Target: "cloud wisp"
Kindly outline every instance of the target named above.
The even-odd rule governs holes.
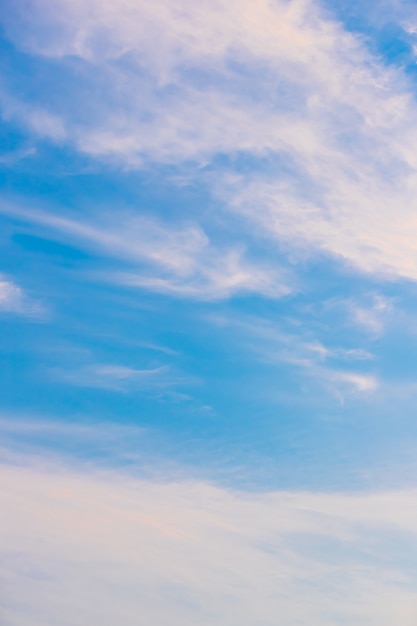
[[[271,298],[278,298],[291,292],[285,271],[269,262],[262,262],[250,259],[244,246],[235,244],[219,246],[211,242],[201,227],[196,224],[173,225],[133,213],[115,219],[108,215],[102,215],[82,220],[56,215],[43,211],[29,211],[5,202],[0,211],[13,217],[40,227],[52,237],[68,242],[73,242],[81,248],[125,264],[122,270],[111,270],[98,275],[103,279],[130,287],[139,287],[176,296],[207,300],[223,299],[238,294],[257,294]]]
[[[9,280],[0,274],[0,313],[16,314],[28,317],[38,318],[43,316],[45,313],[45,309],[41,304],[34,301],[27,295],[21,287],[14,282]]]
[[[297,324],[295,328],[291,324],[286,324],[278,320],[240,315],[232,316],[211,316],[207,320],[219,328],[233,329],[238,344],[256,356],[259,362],[273,367],[284,364],[299,371],[303,378],[318,382],[320,386],[343,401],[345,397],[360,394],[369,395],[378,390],[381,382],[377,374],[372,371],[374,355],[366,349],[355,347],[329,346],[317,339],[317,332],[310,320],[310,329],[307,322]]]
[[[164,394],[187,398],[175,390],[179,387],[188,386],[196,382],[196,378],[181,376],[172,371],[171,367],[166,365],[148,369],[138,369],[117,364],[102,364],[94,363],[72,368],[52,368],[48,370],[49,375],[53,380],[80,387],[105,390],[124,393],[146,393],[159,396]]]
[[[23,302],[23,294],[22,289],[12,282],[2,279],[0,282],[0,310],[7,312],[20,312],[24,309]]]

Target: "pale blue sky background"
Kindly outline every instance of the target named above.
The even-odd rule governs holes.
[[[4,0],[1,7],[1,184],[0,367],[2,487],[7,514],[0,529],[6,565],[1,575],[0,598],[5,626],[90,624],[235,625],[416,624],[417,602],[410,556],[416,553],[417,349],[417,10],[414,3],[389,0],[381,3],[247,0],[236,1],[102,0]]]

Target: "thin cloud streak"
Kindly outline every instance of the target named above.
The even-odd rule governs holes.
[[[206,300],[224,299],[239,293],[253,293],[272,298],[282,297],[291,291],[285,271],[272,265],[248,259],[243,245],[215,246],[198,224],[185,224],[183,228],[133,214],[117,220],[104,216],[86,221],[78,221],[69,217],[57,216],[44,211],[30,211],[5,201],[0,211],[16,219],[40,226],[56,238],[75,242],[79,247],[94,251],[99,254],[130,264],[128,271],[109,271],[97,275],[102,279],[127,286],[140,287],[167,294]]]
[[[133,393],[137,392],[162,394],[176,388],[196,384],[196,377],[182,376],[173,372],[171,367],[167,365],[149,369],[140,369],[114,364],[99,364],[87,364],[71,368],[51,368],[48,372],[53,380],[80,387],[103,389],[116,392]]]
[[[239,315],[233,316],[209,316],[208,321],[220,328],[233,329],[238,344],[256,355],[260,362],[273,366],[284,364],[298,369],[303,377],[316,381],[330,393],[335,395],[343,402],[344,398],[353,394],[372,394],[379,389],[381,382],[375,373],[363,371],[364,363],[372,362],[375,355],[362,348],[358,348],[334,346],[330,347],[315,339],[312,331],[307,325],[299,326],[297,334],[275,320]]]

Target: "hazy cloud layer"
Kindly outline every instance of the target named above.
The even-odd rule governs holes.
[[[272,625],[329,626],[335,624],[389,626],[400,621],[403,626],[414,626],[417,613],[415,563],[417,524],[416,492],[410,491],[356,495],[282,492],[255,494],[228,490],[208,483],[189,480],[175,482],[133,478],[116,472],[73,471],[58,464],[47,469],[41,466],[3,465],[0,474],[3,509],[0,525],[1,540],[2,622],[10,626],[24,626],[36,623],[53,626],[123,623],[127,626],[139,623],[166,625]]]

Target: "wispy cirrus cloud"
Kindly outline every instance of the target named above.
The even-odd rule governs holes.
[[[381,333],[388,318],[392,315],[394,307],[392,300],[379,295],[375,295],[370,305],[366,306],[362,306],[357,303],[351,302],[346,303],[348,311],[351,315],[354,322],[368,331],[377,335]]]
[[[162,367],[151,369],[137,369],[120,365],[100,364],[88,365],[72,370],[53,370],[53,374],[60,380],[82,387],[94,387],[114,390],[119,391],[129,388],[153,387],[161,384],[160,375],[164,373],[167,368]]]
[[[212,316],[208,320],[219,328],[233,329],[235,345],[256,355],[259,362],[272,366],[285,364],[299,371],[301,378],[315,380],[330,393],[336,395],[342,402],[346,396],[361,394],[369,394],[377,391],[380,386],[379,376],[373,371],[373,362],[375,355],[364,347],[333,345],[327,345],[317,338],[317,330],[312,323],[298,322],[295,327],[290,320],[282,321],[273,319],[238,315],[232,316]]]
[[[231,243],[220,245],[212,242],[200,226],[194,223],[170,224],[133,213],[125,214],[116,218],[108,214],[96,215],[82,220],[46,212],[24,209],[5,201],[0,211],[15,218],[41,227],[53,237],[72,242],[82,248],[90,250],[98,254],[124,263],[123,270],[117,269],[104,272],[99,275],[102,279],[113,281],[126,286],[146,288],[150,290],[179,296],[210,300],[222,299],[238,293],[253,293],[275,298],[288,294],[292,290],[287,272],[267,261],[250,258],[244,246]]]
[[[115,364],[100,364],[96,363],[69,368],[50,368],[49,373],[52,378],[59,381],[80,387],[103,389],[118,392],[146,392],[159,394],[174,392],[176,388],[190,385],[196,382],[196,378],[188,377],[174,372],[169,365],[146,369],[141,369]]]
[[[330,388],[340,399],[343,403],[345,395],[350,395],[352,392],[361,394],[374,392],[379,388],[380,384],[378,377],[372,374],[352,371],[335,370],[335,369],[320,367],[314,373],[320,378],[327,383]]]

